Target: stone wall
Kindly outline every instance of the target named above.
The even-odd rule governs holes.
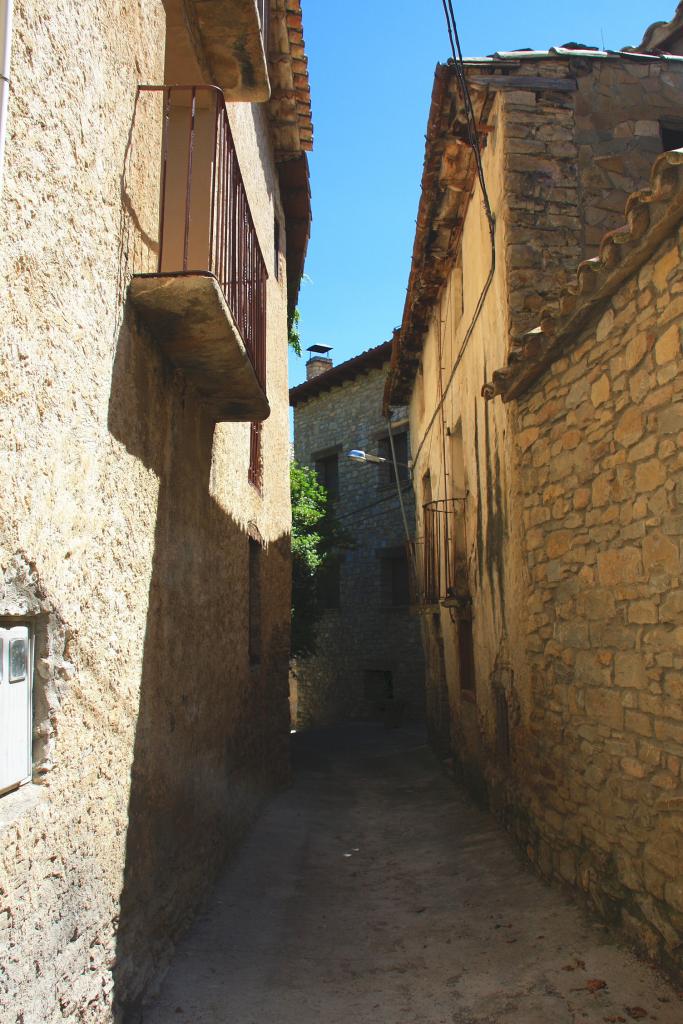
[[[520,456],[516,505],[523,518],[529,593],[525,642],[529,663],[528,691],[521,679],[522,711],[512,733],[512,782],[496,775],[514,826],[540,870],[582,888],[604,914],[617,923],[647,952],[680,971],[683,928],[683,787],[681,777],[683,750],[683,655],[681,569],[683,451],[682,357],[683,231],[679,230],[617,291],[597,322],[519,403],[516,442]]]
[[[598,236],[623,224],[628,192],[648,186],[654,148],[661,146],[658,121],[680,108],[681,72],[667,63],[570,59],[526,62],[506,73],[489,111],[483,162],[495,223],[497,268],[479,317],[472,321],[491,263],[480,185],[474,187],[451,270],[432,310],[410,403],[419,537],[427,471],[431,497],[443,499],[462,491],[462,569],[471,597],[474,686],[469,686],[460,647],[468,631],[446,599],[424,610],[423,622],[429,728],[436,749],[452,751],[455,772],[500,812],[543,872],[588,893],[594,905],[652,955],[680,971],[681,915],[679,881],[681,876],[678,682],[680,651],[677,570],[680,538],[679,423],[670,404],[680,381],[680,293],[678,242],[671,241],[622,287],[594,333],[582,322],[580,339],[519,405],[482,401],[481,388],[502,365],[510,374],[542,338],[516,345],[518,335],[546,320],[545,311],[575,279],[578,262],[596,254]],[[576,81],[566,89],[542,88],[543,77]],[[509,83],[518,73],[530,84],[517,91]],[[633,212],[634,236],[644,228]],[[579,301],[591,302],[588,284]]]
[[[316,633],[317,654],[297,659],[293,667],[297,696],[297,726],[304,727],[352,718],[376,716],[381,711],[376,700],[367,696],[365,672],[392,672],[394,705],[402,705],[407,716],[420,716],[423,704],[423,668],[419,636],[419,620],[405,607],[390,607],[382,593],[379,551],[404,546],[405,536],[395,485],[385,481],[385,471],[376,465],[355,463],[342,454],[354,447],[377,453],[379,438],[387,436],[387,426],[380,413],[386,368],[361,372],[357,377],[296,405],[294,416],[295,457],[303,464],[313,465],[315,453],[337,448],[339,452],[339,497],[335,507],[342,526],[348,531],[355,546],[343,553],[340,575],[340,608],[325,611]],[[414,518],[414,500],[410,489],[404,498],[412,522]]]
[[[532,70],[542,79],[557,80],[574,87],[574,92],[537,88],[504,91],[502,117],[505,134],[505,199],[508,242],[506,257],[510,294],[509,332],[514,337],[536,326],[545,301],[570,277],[581,259],[593,257],[605,232],[621,226],[626,198],[647,181],[654,158],[663,149],[659,121],[679,117],[683,80],[683,67],[672,61],[624,58],[598,59],[578,55],[570,59],[524,64],[510,75],[528,76]]]
[[[264,426],[264,484],[262,496],[248,484],[249,424],[212,424],[191,384],[164,360],[126,300],[129,277],[156,248],[160,122],[136,98],[137,82],[163,82],[164,9],[162,3],[16,3],[4,189],[0,201],[0,276],[7,283],[0,296],[0,389],[6,496],[0,536],[0,618],[27,618],[42,636],[34,686],[35,721],[34,784],[0,799],[0,1017],[11,1022],[102,1021],[132,1017],[168,959],[174,943],[269,790],[287,779],[289,580],[286,277],[283,258],[278,281],[272,271],[274,211],[282,217],[266,112],[244,103],[230,115],[261,248],[268,262],[268,392],[273,414]],[[262,541],[262,658],[251,666],[248,657],[248,538]]]

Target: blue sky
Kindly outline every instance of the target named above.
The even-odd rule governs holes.
[[[300,301],[302,347],[317,343],[332,345],[335,364],[389,338],[393,327],[400,323],[408,278],[424,150],[424,140],[435,65],[450,54],[441,0],[346,0],[342,5],[325,0],[302,0],[315,132],[314,152],[310,155],[313,225]],[[672,18],[677,0],[637,4],[629,0],[576,0],[572,3],[526,2],[517,5],[490,0],[454,4],[464,56],[479,56],[498,50],[526,47],[542,48],[574,41],[616,49],[639,42],[647,25]],[[305,359],[290,358],[290,385],[305,379]]]

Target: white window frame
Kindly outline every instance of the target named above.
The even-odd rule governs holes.
[[[28,663],[27,668],[28,682],[27,735],[26,739],[27,747],[27,755],[24,775],[4,786],[0,791],[0,797],[15,791],[20,787],[32,781],[33,765],[33,696],[34,674],[35,634],[34,624],[30,621],[25,619],[11,619],[5,618],[0,620],[0,638],[2,642],[2,661],[0,668],[2,675],[2,686],[12,685],[9,679],[9,645],[11,638],[11,631],[19,626],[27,629],[28,643]],[[8,668],[7,680],[5,678],[5,664]]]

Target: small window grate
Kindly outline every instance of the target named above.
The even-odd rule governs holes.
[[[250,458],[248,476],[249,483],[261,493],[263,485],[263,464],[262,441],[262,422],[252,422],[250,429]]]

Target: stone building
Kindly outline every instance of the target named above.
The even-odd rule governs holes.
[[[222,864],[244,834],[263,797],[288,776],[289,535],[287,317],[296,302],[310,220],[306,153],[311,147],[310,103],[299,0],[146,0],[136,3],[15,0],[11,45],[11,82],[0,215],[1,404],[5,491],[0,542],[0,749],[0,1018],[8,1022],[132,1020]]]
[[[387,408],[409,404],[416,490],[429,719],[433,742],[451,749],[461,777],[499,812],[543,874],[574,886],[641,948],[676,972],[683,966],[683,869],[680,552],[682,495],[680,394],[681,380],[681,152],[660,153],[680,143],[683,59],[667,54],[659,36],[656,51],[608,53],[571,46],[544,52],[503,53],[465,63],[492,217],[487,214],[454,65],[438,67],[429,121],[421,199],[407,300],[385,393]]]
[[[385,717],[389,722],[422,715],[424,665],[419,644],[419,622],[411,612],[408,554],[393,466],[388,463],[357,463],[344,454],[354,448],[390,461],[389,427],[382,415],[382,397],[392,342],[386,342],[334,367],[327,348],[313,345],[305,382],[290,390],[290,403],[294,408],[294,448],[296,461],[314,468],[334,503],[335,511],[352,544],[324,582],[325,611],[316,631],[316,654],[296,659],[292,671],[294,719],[299,728],[355,718]],[[414,501],[408,467],[410,448],[406,409],[396,409],[391,424],[402,491],[411,530],[414,522]]]

